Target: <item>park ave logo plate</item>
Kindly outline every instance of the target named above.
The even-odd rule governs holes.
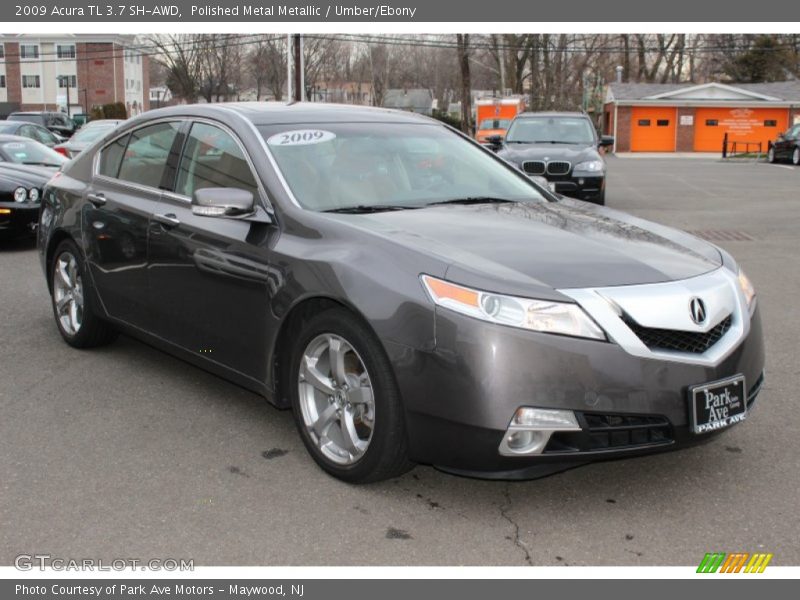
[[[690,391],[691,399],[691,417],[693,432],[699,434],[706,433],[726,427],[746,419],[746,394],[745,379],[742,374],[737,376],[724,380],[693,387]]]

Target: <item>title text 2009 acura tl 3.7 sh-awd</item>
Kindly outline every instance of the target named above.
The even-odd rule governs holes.
[[[291,407],[307,450],[324,470],[348,482],[366,482],[392,477],[419,461],[462,474],[506,478],[533,477],[591,461],[672,449],[703,441],[746,417],[763,382],[764,347],[754,287],[727,252],[687,234],[594,205],[551,195],[501,158],[438,122],[409,113],[331,105],[254,103],[176,107],[151,111],[126,123],[71,161],[44,191],[38,242],[58,328],[69,345],[83,348],[107,343],[121,330],[262,394],[278,407]]]

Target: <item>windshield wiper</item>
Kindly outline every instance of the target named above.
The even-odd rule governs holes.
[[[419,208],[418,206],[378,204],[379,205],[359,205],[330,209],[322,211],[328,213],[355,214],[365,214],[391,211],[408,210]]]
[[[515,203],[518,201],[504,198],[485,196],[474,196],[437,201],[427,204],[427,206],[453,204],[462,204],[466,205],[473,204],[490,204],[495,203],[500,204],[511,203]]]
[[[61,165],[46,162],[42,161],[25,161],[20,164],[34,166],[38,166],[57,167]]]

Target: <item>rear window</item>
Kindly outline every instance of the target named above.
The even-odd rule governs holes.
[[[42,144],[32,141],[16,141],[0,143],[0,156],[4,161],[28,165],[55,166],[61,166],[68,159]]]
[[[12,114],[8,116],[7,120],[12,121],[20,121],[36,123],[41,125],[45,125],[46,121],[44,115],[38,114]]]

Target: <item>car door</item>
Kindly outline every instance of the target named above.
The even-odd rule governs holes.
[[[798,135],[800,132],[800,125],[796,125],[788,130],[774,143],[775,149],[775,154],[776,158],[785,159],[790,158],[792,152]]]
[[[243,146],[232,131],[214,122],[194,121],[187,134],[173,192],[164,194],[150,230],[150,279],[155,333],[187,350],[261,382],[265,381],[267,365],[265,337],[269,321],[269,242],[278,231],[273,224],[246,219],[200,216],[193,213],[191,203],[192,193],[203,187],[238,188],[250,191],[263,210],[267,205],[266,196]]]
[[[179,133],[184,123],[180,120],[167,120],[144,125],[109,142],[95,158],[95,172],[87,196],[88,202],[82,213],[82,228],[88,261],[94,284],[107,311],[111,316],[148,331],[152,323],[148,294],[148,265],[147,240],[150,221],[159,203],[163,190],[171,187],[175,171],[175,159],[181,140]]]

